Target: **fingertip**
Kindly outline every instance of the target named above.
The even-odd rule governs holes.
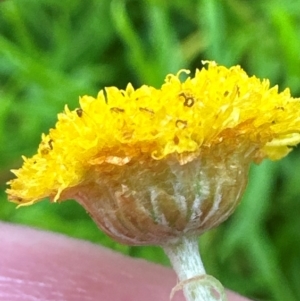
[[[12,301],[61,300],[70,301],[101,300],[118,301],[122,300],[165,301],[169,300],[171,291],[177,281],[175,273],[171,269],[139,259],[130,258],[89,242],[73,239],[62,235],[4,223],[0,223],[0,268],[0,301]],[[229,292],[229,301],[245,301],[248,300],[233,293]],[[181,291],[175,294],[173,301],[185,301]]]

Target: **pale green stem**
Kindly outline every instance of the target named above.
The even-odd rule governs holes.
[[[213,277],[206,274],[203,264],[200,257],[197,238],[195,237],[181,237],[180,239],[173,242],[168,242],[163,246],[164,250],[168,256],[179,279],[178,285],[174,287],[171,294],[171,298],[177,290],[183,289],[184,294],[187,301],[227,301],[225,290],[219,281]]]

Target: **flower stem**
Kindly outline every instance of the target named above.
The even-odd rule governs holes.
[[[171,293],[171,299],[177,290],[183,289],[184,294],[187,301],[226,301],[227,299],[224,288],[218,280],[211,276],[206,274],[203,264],[200,257],[197,238],[192,236],[193,237],[181,237],[179,241],[173,242],[169,242],[163,246],[165,252],[168,256],[178,277],[180,282],[174,287]]]

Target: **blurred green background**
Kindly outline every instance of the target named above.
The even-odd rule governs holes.
[[[202,59],[209,59],[228,66],[239,64],[251,75],[270,78],[272,85],[278,84],[281,90],[288,85],[294,96],[300,96],[300,3],[296,0],[268,0],[264,1],[228,0],[144,0],[140,1],[76,0],[8,0],[0,4],[0,164],[1,195],[0,220],[29,225],[93,241],[133,256],[140,257],[167,265],[168,259],[158,247],[128,247],[116,243],[99,231],[84,210],[76,203],[71,201],[52,205],[48,201],[15,210],[15,205],[8,202],[4,192],[5,184],[12,176],[9,169],[21,167],[21,155],[33,156],[40,140],[41,133],[54,126],[57,113],[62,111],[66,102],[72,110],[78,106],[78,96],[86,94],[94,95],[105,86],[113,85],[123,89],[128,81],[137,87],[143,83],[159,87],[167,73],[176,72],[181,68],[200,68]],[[250,175],[249,186],[241,204],[233,216],[218,228],[202,236],[200,242],[202,256],[208,272],[218,278],[227,287],[257,300],[291,301],[300,300],[299,272],[300,268],[300,148],[279,162],[265,162],[259,166],[253,166]]]

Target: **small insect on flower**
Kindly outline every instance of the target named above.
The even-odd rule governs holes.
[[[75,110],[78,116],[78,117],[82,117],[83,113],[83,110],[80,108],[78,108]]]

